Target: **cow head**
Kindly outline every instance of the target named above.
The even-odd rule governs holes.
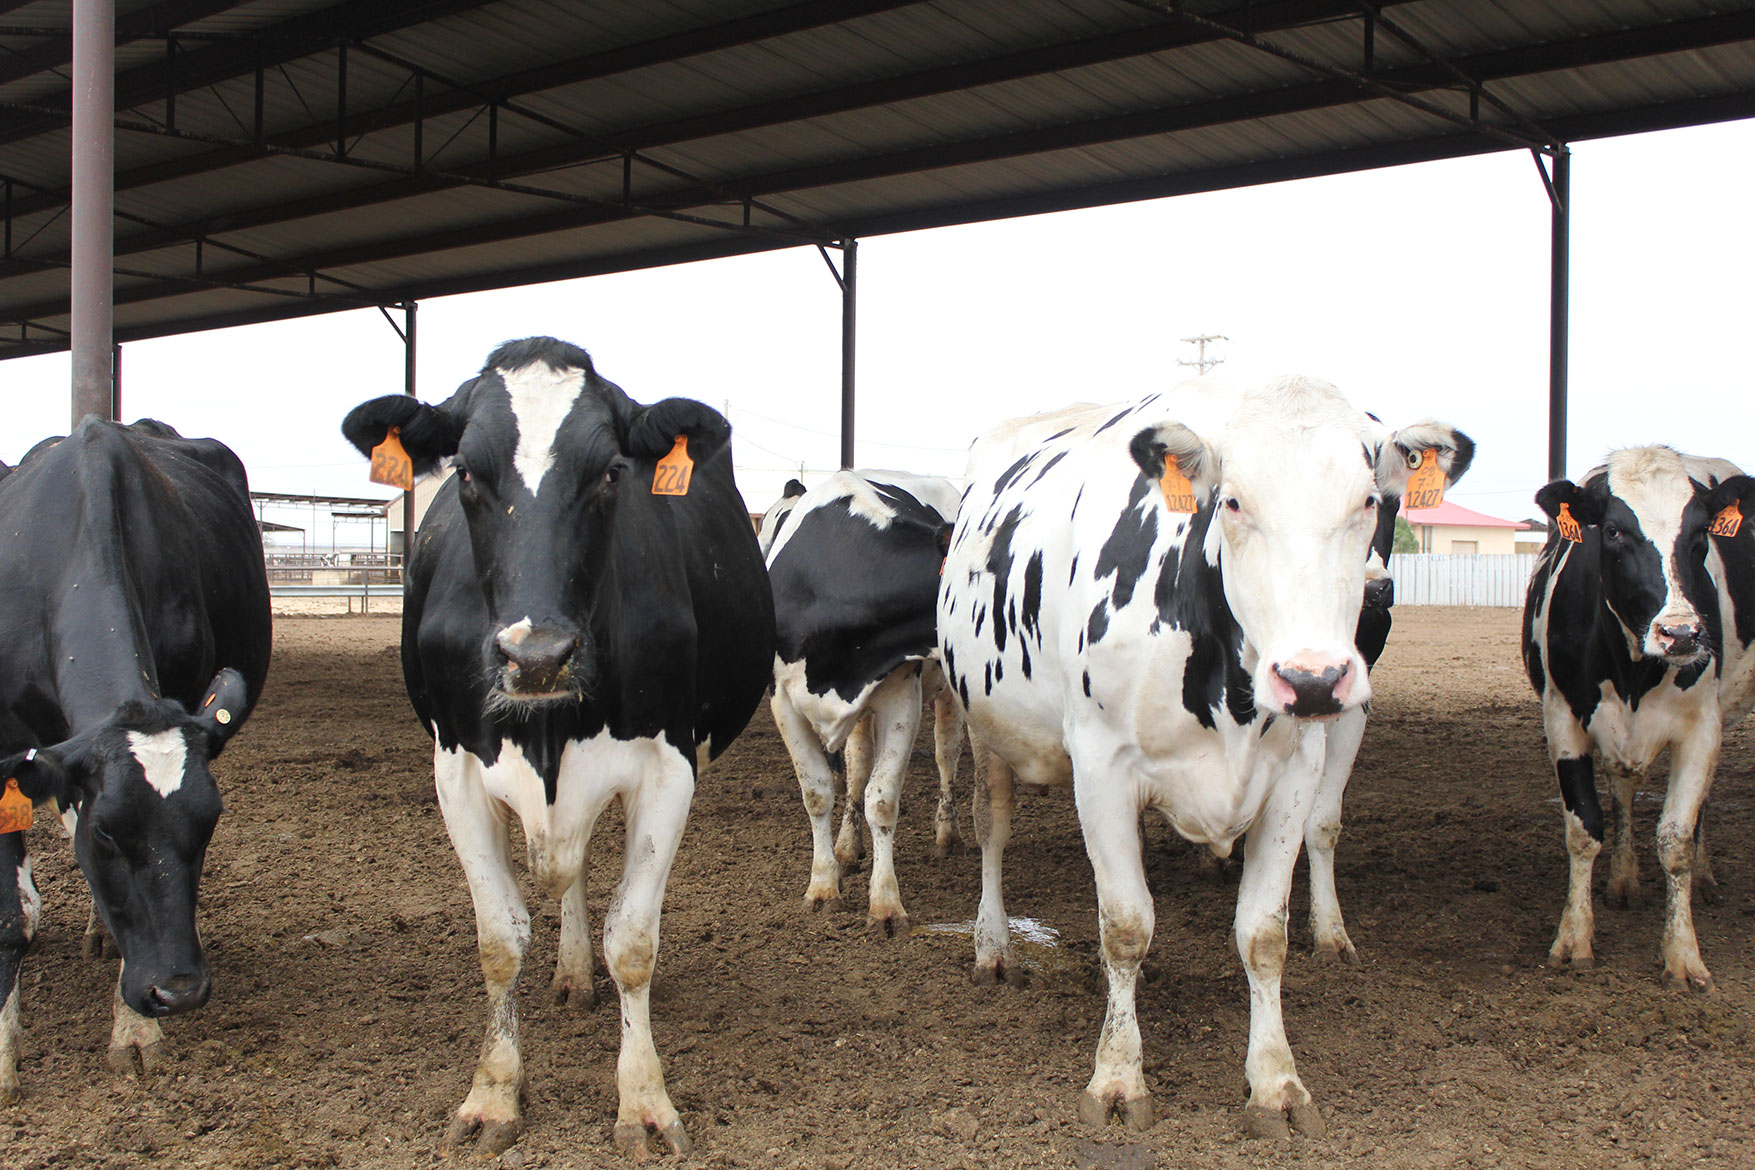
[[[1706,566],[1709,527],[1724,508],[1736,503],[1747,516],[1755,507],[1755,480],[1743,475],[1692,477],[1688,459],[1665,445],[1618,450],[1580,485],[1561,478],[1546,485],[1535,496],[1540,507],[1559,524],[1563,507],[1580,528],[1581,546],[1596,557],[1602,600],[1622,629],[1632,658],[1659,658],[1678,666],[1699,662],[1716,651],[1706,616],[1718,603]]]
[[[784,487],[782,495],[764,514],[758,528],[758,544],[761,553],[765,560],[783,530],[792,512],[806,492],[805,484],[796,479],[790,479]]]
[[[653,511],[665,497],[652,495],[657,464],[681,438],[696,468],[721,452],[729,439],[729,425],[719,413],[696,401],[675,398],[640,407],[614,384],[598,376],[586,351],[550,337],[505,343],[490,356],[482,371],[437,407],[401,395],[376,398],[353,409],[342,424],[345,436],[367,454],[393,425],[421,475],[450,458],[458,483],[457,490],[491,624],[482,648],[491,704],[505,710],[529,710],[541,704],[573,702],[592,691],[600,672],[602,647],[595,645],[590,626],[617,513],[628,507]],[[655,515],[650,539],[667,539]]]
[[[1244,637],[1243,665],[1253,673],[1253,701],[1260,712],[1325,718],[1365,704],[1371,693],[1366,664],[1355,644],[1369,555],[1386,498],[1400,497],[1415,467],[1426,458],[1437,458],[1450,483],[1462,475],[1474,455],[1473,441],[1447,425],[1427,422],[1391,434],[1349,404],[1327,383],[1288,377],[1245,395],[1224,423],[1201,435],[1176,421],[1136,433],[1130,448],[1147,477],[1162,478],[1168,455],[1191,481],[1200,510],[1194,526],[1204,543],[1198,553],[1220,573],[1225,600]]]
[[[197,892],[206,849],[223,805],[209,766],[247,712],[245,682],[238,672],[226,668],[209,684],[204,702],[193,715],[171,700],[124,703],[109,720],[66,741],[0,761],[0,775],[16,777],[21,792],[35,802],[49,801],[76,812],[74,849],[99,914],[122,956],[121,995],[132,1010],[149,1017],[168,1016],[202,1007],[212,987],[196,921]]]

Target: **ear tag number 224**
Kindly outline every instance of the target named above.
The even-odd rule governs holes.
[[[383,441],[373,448],[370,459],[369,478],[371,482],[399,487],[406,491],[412,489],[414,484],[412,461],[399,439],[400,427],[388,427]]]
[[[687,452],[687,437],[679,434],[671,451],[657,462],[651,490],[654,495],[686,496],[689,489],[694,464]]]

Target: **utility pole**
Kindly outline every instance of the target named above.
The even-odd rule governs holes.
[[[1207,348],[1210,343],[1221,340],[1229,340],[1228,336],[1204,334],[1197,336],[1180,339],[1183,343],[1197,345],[1197,358],[1193,361],[1178,359],[1176,365],[1188,367],[1197,367],[1198,374],[1204,376],[1210,369],[1225,361],[1220,357],[1208,357]]]

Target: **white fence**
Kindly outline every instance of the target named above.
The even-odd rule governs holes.
[[[1394,581],[1395,605],[1442,605],[1522,608],[1527,584],[1536,564],[1536,554],[1393,554],[1387,568]]]

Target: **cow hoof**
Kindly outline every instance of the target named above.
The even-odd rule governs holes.
[[[21,1088],[18,1084],[0,1085],[0,1107],[13,1106],[21,1103],[24,1096]]]
[[[1320,1138],[1325,1134],[1326,1126],[1319,1111],[1313,1101],[1306,1101],[1292,1106],[1289,1111],[1289,1118],[1292,1129],[1302,1136],[1309,1138]]]
[[[1550,952],[1548,962],[1550,967],[1562,970],[1569,969],[1575,972],[1589,971],[1596,965],[1594,955],[1588,948],[1577,948],[1556,943]]]
[[[906,915],[901,913],[882,915],[876,913],[868,915],[867,928],[880,938],[906,938],[909,933],[909,921]]]
[[[1315,949],[1318,954],[1327,956],[1349,967],[1358,968],[1361,964],[1356,948],[1344,935],[1341,939],[1318,943]]]
[[[1704,995],[1712,995],[1715,990],[1714,980],[1706,968],[1702,967],[1695,970],[1676,970],[1666,969],[1663,975],[1663,981],[1666,988],[1673,991],[1690,991]]]
[[[556,976],[551,985],[551,1003],[557,1007],[568,1007],[582,1011],[589,1011],[597,1007],[598,997],[590,975],[580,979]]]
[[[834,910],[840,908],[840,896],[838,891],[830,891],[812,890],[807,892],[804,899],[806,908],[813,913],[826,909]]]
[[[1250,1139],[1260,1139],[1284,1141],[1289,1140],[1291,1132],[1290,1126],[1284,1111],[1280,1109],[1251,1104],[1246,1106],[1244,1113],[1245,1132]]]
[[[648,1139],[648,1126],[639,1123],[619,1122],[614,1127],[613,1140],[618,1150],[627,1158],[637,1161],[645,1160],[652,1152]],[[652,1128],[671,1153],[681,1156],[689,1153],[692,1145],[681,1120],[677,1119],[664,1126]]]
[[[958,834],[953,831],[944,837],[936,839],[932,852],[933,860],[943,860],[954,855],[962,855],[967,851],[966,846]]]
[[[517,1117],[501,1120],[485,1120],[479,1117],[459,1114],[452,1118],[444,1143],[447,1148],[454,1148],[473,1141],[477,1151],[486,1157],[494,1157],[504,1152],[517,1142],[522,1130],[522,1119]]]
[[[1083,1124],[1096,1128],[1105,1126],[1112,1115],[1130,1129],[1138,1131],[1149,1129],[1155,1121],[1153,1100],[1149,1093],[1129,1100],[1118,1093],[1112,1096],[1099,1096],[1087,1090],[1080,1094],[1078,1105],[1078,1117]]]
[[[118,1076],[150,1077],[163,1069],[169,1062],[169,1047],[167,1041],[159,1040],[144,1045],[126,1044],[111,1046],[107,1051],[106,1057],[109,1067]]]
[[[1605,890],[1605,900],[1610,906],[1623,910],[1637,909],[1640,904],[1639,884],[1636,878],[1611,879]]]

